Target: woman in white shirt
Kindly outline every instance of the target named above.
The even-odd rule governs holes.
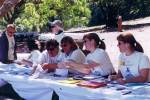
[[[41,54],[41,52],[39,50],[40,46],[40,42],[37,40],[29,40],[27,43],[29,51],[30,51],[30,55],[29,55],[28,59],[24,59],[20,62],[23,64],[27,64],[25,65],[32,66],[34,64],[38,64],[39,58]]]
[[[51,39],[47,41],[46,44],[46,50],[42,52],[42,53],[39,60],[39,65],[40,63],[42,67],[45,71],[46,69],[50,71],[54,71],[57,67],[57,63],[59,62],[59,54],[60,56],[59,48],[59,44],[55,39]]]
[[[58,67],[61,68],[62,68],[66,67],[65,62],[72,61],[72,62],[81,63],[85,62],[85,57],[84,53],[80,50],[76,43],[73,39],[73,38],[69,36],[65,36],[61,41],[61,45],[62,51],[63,52],[60,57],[60,63],[58,63]]]
[[[126,33],[128,34],[120,34],[117,38],[118,42],[118,46],[121,53],[119,57],[119,70],[117,75],[115,76],[111,76],[109,77],[113,80],[118,80],[116,81],[120,84],[131,83],[140,83],[147,82],[149,77],[150,63],[149,59],[148,58],[143,52],[144,52],[142,46],[139,44],[131,33]]]
[[[84,74],[91,74],[105,76],[109,75],[115,72],[109,57],[107,53],[106,53],[104,49],[105,49],[105,44],[99,37],[96,33],[88,33],[90,34],[86,34],[83,38],[85,47],[89,51],[91,52],[87,55],[85,63],[81,63],[83,64],[76,63],[71,61],[66,63],[67,66],[69,66],[69,68],[74,69]]]

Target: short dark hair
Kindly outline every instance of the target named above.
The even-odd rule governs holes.
[[[51,39],[47,41],[46,44],[46,49],[49,50],[53,48],[59,48],[59,44],[55,39]]]
[[[75,42],[73,38],[69,36],[66,36],[62,38],[61,43],[61,44],[66,43],[71,44],[71,51],[73,51],[77,49],[78,47],[77,43]],[[62,51],[63,51],[63,50],[62,49]]]
[[[37,40],[31,39],[32,40],[28,40],[27,43],[27,44],[29,51],[35,50],[39,50],[38,45],[36,42]]]

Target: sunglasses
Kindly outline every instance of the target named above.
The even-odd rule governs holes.
[[[48,51],[52,51],[56,48],[47,48]]]
[[[56,26],[51,26],[51,28],[54,28]]]
[[[88,40],[83,40],[83,43],[86,43],[87,41]]]
[[[118,45],[121,45],[125,43],[119,42],[118,41]]]
[[[61,44],[61,47],[66,47],[68,45],[66,44]]]

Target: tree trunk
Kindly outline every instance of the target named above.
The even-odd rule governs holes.
[[[13,7],[20,1],[22,0],[2,0],[0,3],[0,18],[6,15],[11,9]]]

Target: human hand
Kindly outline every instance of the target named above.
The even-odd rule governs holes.
[[[116,80],[118,83],[124,85],[122,84],[126,84],[126,81],[122,78],[120,78]]]
[[[37,68],[37,66],[33,66],[33,68],[30,75],[33,75],[35,72]]]
[[[65,68],[66,65],[65,62],[61,62],[57,64],[57,67],[60,68]]]
[[[109,75],[108,78],[110,81],[113,81],[117,79],[117,75]]]
[[[13,62],[19,65],[22,65],[23,63],[21,61],[16,60]]]
[[[100,64],[93,61],[89,61],[89,66],[92,68],[99,66],[100,66]]]
[[[31,67],[33,64],[32,62],[24,59],[22,59],[21,64],[23,64]]]
[[[49,64],[47,63],[45,63],[41,65],[43,70],[49,69],[48,68]]]
[[[23,59],[21,61],[22,63],[26,63],[27,60]]]

